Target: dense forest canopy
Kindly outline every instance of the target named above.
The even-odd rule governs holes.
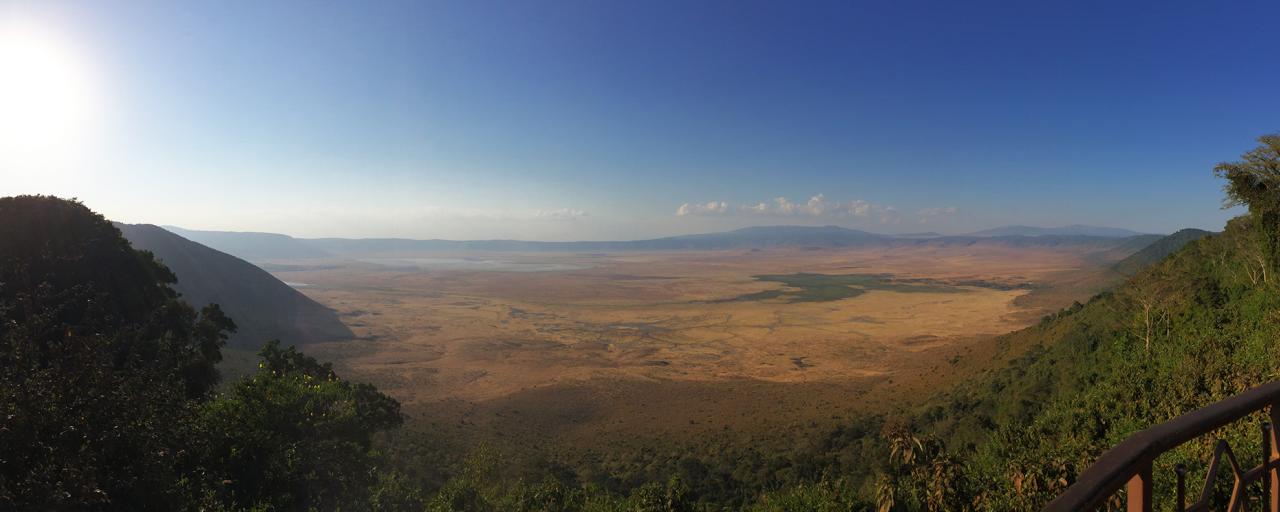
[[[1145,267],[1114,289],[1044,318],[1039,324],[998,339],[1013,360],[897,414],[859,417],[787,453],[764,453],[750,447],[713,445],[665,447],[632,454],[604,454],[590,461],[547,460],[521,470],[482,448],[462,464],[432,456],[430,430],[405,431],[399,404],[369,385],[349,382],[295,348],[267,342],[257,374],[217,387],[220,349],[234,325],[215,304],[193,310],[170,290],[174,277],[149,254],[133,250],[110,223],[77,202],[47,197],[0,198],[0,509],[140,510],[735,510],[1029,510],[1042,506],[1064,489],[1099,454],[1134,432],[1276,378],[1280,359],[1280,300],[1276,272],[1280,262],[1280,136],[1268,135],[1240,161],[1221,164],[1213,171],[1226,181],[1227,204],[1249,207],[1220,234],[1188,233],[1168,242],[1182,249]],[[1173,464],[1186,463],[1201,479],[1213,442],[1192,442],[1157,460],[1158,490],[1167,488]],[[1240,454],[1257,452],[1256,425],[1241,423],[1220,432]]]
[[[371,436],[402,422],[397,403],[369,386],[342,381],[330,368],[271,342],[262,350],[263,365],[257,374],[215,392],[220,349],[235,324],[214,304],[195,311],[169,288],[175,277],[148,253],[133,250],[111,223],[77,202],[48,197],[26,196],[0,199],[0,510],[166,510],[264,507],[285,510],[364,508],[379,487],[372,463]]]

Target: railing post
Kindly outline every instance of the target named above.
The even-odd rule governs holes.
[[[1272,444],[1273,436],[1271,423],[1264,421],[1261,426],[1262,440],[1262,462],[1261,467],[1263,471],[1260,479],[1262,488],[1261,505],[1264,511],[1275,512],[1271,502],[1271,497],[1274,493],[1272,487],[1273,483],[1270,465],[1272,458]]]
[[[1153,485],[1152,478],[1152,464],[1149,460],[1141,466],[1139,470],[1127,483],[1127,512],[1152,512]]]
[[[1280,463],[1280,441],[1277,437],[1277,425],[1280,425],[1280,404],[1272,404],[1269,408],[1270,423],[1272,427],[1268,433],[1270,437],[1267,443],[1270,447],[1268,456],[1264,461],[1264,467],[1269,467],[1264,473],[1266,481],[1263,486],[1269,487],[1269,495],[1264,503],[1269,512],[1280,512],[1280,469],[1273,465]]]
[[[1185,512],[1186,506],[1186,481],[1187,465],[1180,463],[1175,466],[1176,480],[1176,489],[1175,512]]]

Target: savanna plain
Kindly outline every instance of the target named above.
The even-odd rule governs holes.
[[[693,440],[782,446],[857,414],[883,412],[917,403],[952,381],[996,365],[1018,352],[998,345],[994,337],[1035,323],[1042,315],[1088,297],[1114,279],[1107,267],[1115,259],[1083,247],[1010,247],[978,244],[955,246],[593,253],[392,253],[331,260],[272,261],[263,266],[310,297],[337,311],[358,338],[309,346],[308,352],[335,363],[343,373],[373,384],[403,403],[412,427],[429,428],[439,441],[457,447],[490,446],[504,453],[535,451],[581,453]]]

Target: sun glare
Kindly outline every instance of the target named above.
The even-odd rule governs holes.
[[[12,23],[0,24],[0,165],[8,172],[38,171],[75,157],[82,148],[93,110],[92,91],[86,65],[70,45],[55,33],[35,27]]]

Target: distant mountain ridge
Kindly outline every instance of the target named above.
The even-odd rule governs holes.
[[[195,305],[217,303],[239,328],[228,341],[231,347],[256,349],[269,340],[278,339],[287,345],[354,338],[353,334],[339,319],[335,312],[307,297],[260,268],[237,257],[192,241],[157,226],[144,224],[133,225],[116,223],[117,227],[134,248],[149,251],[176,275],[178,281],[173,287],[189,303]],[[272,237],[253,237],[268,240]]]
[[[1010,236],[1084,236],[1118,238],[1131,237],[1145,234],[1127,229],[1084,225],[1076,225],[1048,228],[1020,225],[1005,226],[983,230],[971,233],[967,236],[991,237]]]
[[[166,225],[161,228],[187,239],[248,260],[255,261],[275,259],[287,259],[316,258],[329,256],[325,252],[289,235],[271,233],[187,230],[179,227]]]
[[[940,233],[936,232],[929,231],[931,232],[923,232],[905,233],[891,235],[895,238],[937,238],[946,236]]]
[[[1009,232],[1024,232],[1037,234],[998,234],[947,236],[934,233],[919,233],[903,235],[885,235],[836,226],[759,226],[721,232],[674,236],[646,240],[554,242],[510,240],[460,240],[384,238],[355,239],[337,238],[300,239],[278,234],[201,231],[172,228],[177,232],[195,241],[252,261],[300,259],[439,251],[590,252],[761,249],[790,247],[803,248],[886,247],[924,245],[940,246],[997,245],[1017,247],[1083,245],[1102,250],[1123,247],[1130,252],[1140,249],[1142,245],[1158,239],[1158,235],[1117,236],[1126,231],[1113,228],[1038,228],[1010,227]],[[1085,231],[1096,234],[1079,234],[1074,231]],[[1126,244],[1140,246],[1129,249]]]

